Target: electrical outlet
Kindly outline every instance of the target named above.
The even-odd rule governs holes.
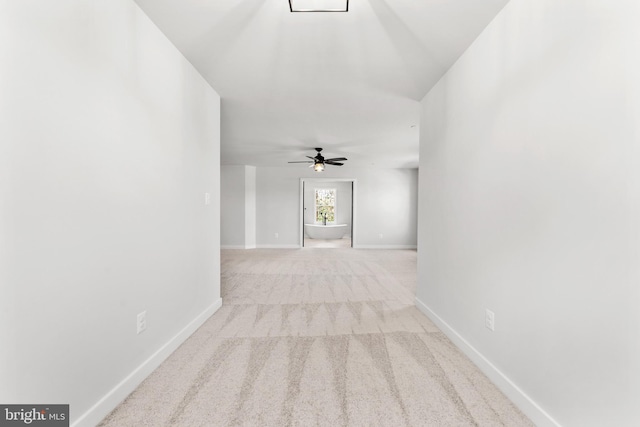
[[[146,330],[146,311],[143,311],[137,315],[137,334],[139,334],[145,330]]]
[[[279,233],[276,232],[275,234],[275,238],[278,239],[279,237]]]
[[[206,192],[205,195],[205,205],[210,205],[211,201],[211,197],[210,193]]]
[[[486,309],[485,320],[485,325],[489,330],[494,331],[495,329],[495,313],[488,309]]]
[[[382,239],[383,239],[383,234],[379,234],[379,238]]]

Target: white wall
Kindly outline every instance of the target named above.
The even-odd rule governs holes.
[[[229,249],[249,249],[256,248],[256,168],[252,166],[222,165],[221,170],[221,247]]]
[[[245,166],[237,166],[223,165],[221,168],[221,199],[220,204],[221,208],[221,246],[232,248],[244,248],[245,242],[245,223],[246,211],[245,207],[246,201],[245,187],[246,183],[246,176]]]
[[[639,425],[640,301],[639,295],[640,167],[639,157],[640,93],[640,6],[636,1],[578,0],[512,0],[463,56],[424,99],[421,125],[418,305],[448,332],[540,426],[558,423],[564,426]],[[485,307],[495,311],[495,333],[484,327]]]
[[[257,167],[257,247],[300,247],[300,178],[318,178],[319,174],[323,179],[342,178],[353,178],[357,179],[356,204],[356,216],[353,220],[355,227],[355,241],[358,247],[415,247],[417,239],[417,194],[418,174],[417,169],[398,169],[354,168],[344,166],[345,169],[329,168],[320,174],[303,167]]]
[[[0,403],[70,403],[72,424],[94,425],[220,304],[219,263],[219,97],[132,1],[23,0],[0,2],[0,376]],[[147,330],[136,336],[136,314],[147,310]],[[210,192],[212,203],[205,206],[204,193]]]
[[[257,213],[256,208],[256,166],[245,166],[245,244],[245,249],[256,248],[256,217]]]

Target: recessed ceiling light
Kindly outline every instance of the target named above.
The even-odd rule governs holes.
[[[348,12],[349,4],[349,0],[289,0],[290,12]]]

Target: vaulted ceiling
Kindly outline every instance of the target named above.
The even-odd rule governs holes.
[[[135,0],[139,5],[222,97],[222,129],[221,164],[235,164],[287,166],[287,161],[304,160],[305,155],[316,155],[312,147],[323,147],[327,157],[347,157],[349,166],[418,167],[419,112],[420,100],[482,31],[508,0],[351,0],[347,13],[290,13],[288,0]]]

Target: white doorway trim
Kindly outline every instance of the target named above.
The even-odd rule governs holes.
[[[356,195],[357,187],[357,180],[354,178],[300,178],[300,184],[299,223],[299,245],[302,249],[304,245],[304,193],[305,183],[324,182],[352,182],[352,204],[351,227],[351,243],[353,248],[357,248],[356,241],[356,217],[357,199]]]

